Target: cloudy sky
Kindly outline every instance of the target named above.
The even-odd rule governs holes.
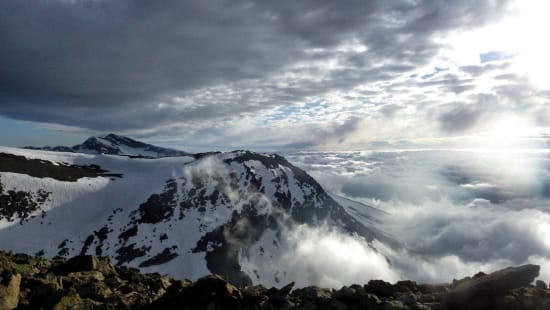
[[[0,4],[0,138],[0,144],[12,146],[78,143],[89,135],[115,132],[162,145],[194,150],[248,148],[281,150],[322,149],[340,150],[374,148],[449,147],[529,147],[545,145],[550,132],[550,45],[545,33],[550,27],[550,20],[545,18],[550,6],[545,0],[441,1],[437,0],[279,1],[247,1],[35,0],[2,0]]]

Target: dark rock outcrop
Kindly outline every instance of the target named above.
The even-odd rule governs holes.
[[[488,274],[480,273],[471,278],[456,280],[451,284],[430,285],[407,281],[400,281],[394,284],[375,279],[364,286],[355,284],[337,289],[329,289],[313,286],[294,289],[294,282],[279,288],[267,288],[261,285],[236,287],[223,276],[211,275],[199,279],[195,282],[187,280],[174,280],[158,274],[142,274],[135,268],[113,266],[107,258],[82,255],[66,260],[60,257],[50,261],[28,255],[0,252],[0,309],[550,309],[550,290],[539,280],[536,286],[530,285],[539,274],[539,266],[529,265],[508,268]]]
[[[455,280],[444,302],[446,308],[453,309],[485,309],[493,307],[506,293],[518,288],[527,287],[538,277],[540,270],[540,266],[534,265],[526,265],[518,267],[511,267],[489,274],[485,274],[472,278],[467,278],[457,281]]]
[[[47,160],[26,158],[27,157],[6,153],[0,153],[0,171],[24,174],[38,178],[52,178],[61,181],[74,182],[81,178],[86,177],[92,178],[100,176],[121,177],[121,174],[111,174],[97,165],[92,164],[83,166],[63,163],[55,163]]]

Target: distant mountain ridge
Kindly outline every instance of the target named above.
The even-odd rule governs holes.
[[[191,153],[168,148],[160,147],[135,140],[131,138],[114,134],[112,133],[102,137],[98,136],[93,136],[84,141],[82,144],[78,144],[71,147],[66,146],[44,147],[39,147],[27,146],[26,149],[41,150],[61,152],[67,152],[91,154],[104,154],[137,157],[159,158],[164,157],[187,156]]]

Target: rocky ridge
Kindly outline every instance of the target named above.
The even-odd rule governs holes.
[[[0,252],[0,309],[219,309],[548,309],[550,305],[550,290],[542,280],[530,285],[539,274],[540,266],[528,265],[508,268],[488,274],[482,273],[446,284],[418,284],[413,281],[402,281],[392,284],[379,280],[371,280],[367,284],[346,286],[339,289],[328,289],[312,286],[294,289],[294,282],[278,288],[267,288],[261,285],[237,287],[227,281],[225,277],[214,275],[205,276],[194,282],[187,280],[175,280],[157,273],[143,275],[135,268],[113,266],[108,258],[82,255],[66,260],[60,257],[48,261],[38,256]]]

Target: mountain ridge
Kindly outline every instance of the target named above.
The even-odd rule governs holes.
[[[179,156],[188,156],[190,153],[174,149],[161,147],[135,140],[131,138],[110,133],[102,137],[100,136],[91,136],[82,143],[71,146],[40,147],[26,146],[25,149],[61,152],[67,152],[91,154],[103,154],[150,158],[172,157]]]

